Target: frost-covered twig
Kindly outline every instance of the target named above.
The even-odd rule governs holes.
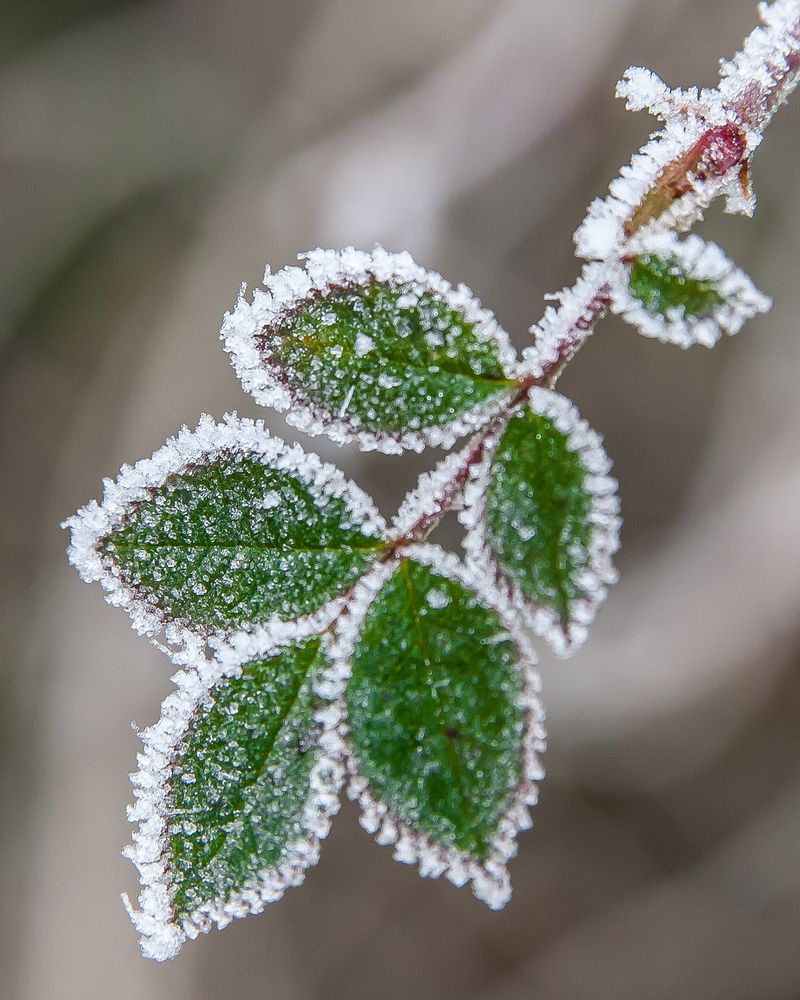
[[[532,328],[536,343],[524,353],[526,367],[539,383],[552,385],[568,359],[576,353],[607,311],[615,278],[608,273],[608,264],[625,258],[627,245],[643,228],[649,231],[684,230],[694,223],[717,196],[726,195],[728,210],[750,215],[756,206],[750,178],[750,161],[774,113],[796,86],[800,72],[800,6],[796,0],[781,0],[759,6],[764,25],[756,28],[731,62],[722,62],[720,87],[713,89],[672,90],[650,71],[635,66],[626,72],[616,91],[631,110],[649,110],[665,122],[663,127],[610,185],[609,197],[593,202],[575,237],[578,254],[591,260],[574,287],[559,294],[560,307],[548,310],[540,323]]]
[[[588,259],[575,285],[554,295],[556,303],[531,330],[535,344],[524,350],[520,373],[524,389],[510,402],[509,409],[517,408],[531,386],[553,387],[567,363],[574,357],[626,287],[620,282],[619,267],[641,253],[651,237],[656,244],[663,233],[688,229],[718,196],[726,196],[726,210],[751,215],[756,205],[751,182],[751,160],[773,115],[800,80],[800,3],[796,0],[778,0],[758,7],[764,25],[756,27],[733,60],[722,62],[720,86],[713,89],[671,89],[649,70],[632,66],[616,88],[630,110],[649,110],[665,123],[611,184],[607,198],[593,202],[575,236],[578,255]],[[456,502],[467,474],[461,464],[452,482],[438,484],[440,517]],[[743,310],[743,317],[767,310],[770,301],[754,293]],[[489,429],[480,432],[469,453],[479,462]],[[679,336],[680,346],[707,342],[703,337]],[[428,531],[435,521],[432,511],[423,521]]]
[[[186,939],[273,902],[315,863],[344,781],[363,809],[361,825],[426,877],[444,876],[498,909],[511,895],[507,867],[536,798],[544,738],[533,637],[542,637],[562,656],[580,646],[615,574],[621,520],[617,487],[600,437],[553,385],[608,310],[621,315],[644,335],[684,347],[713,344],[771,304],[718,247],[686,232],[720,194],[731,212],[753,212],[750,162],[767,124],[800,75],[800,0],[775,0],[713,90],[671,90],[647,69],[631,68],[617,89],[630,109],[649,109],[665,123],[591,207],[574,240],[585,266],[574,286],[555,295],[520,362],[497,321],[468,290],[418,266],[406,252],[316,249],[298,266],[270,273],[248,301],[244,287],[220,334],[246,389],[306,432],[390,453],[473,438],[419,480],[388,528],[369,498],[332,466],[270,436],[261,424],[228,415],[221,425],[206,417],[110,483],[101,504],[90,503],[64,524],[72,530],[70,559],[85,579],[98,580],[141,632],[164,635],[171,648],[160,646],[182,669],[157,725],[145,731],[131,820],[140,824],[129,852],[143,883],[137,909],[126,902],[147,956],[171,958]],[[456,508],[465,531],[463,559],[424,542],[445,513]]]

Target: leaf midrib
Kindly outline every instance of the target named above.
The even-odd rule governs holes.
[[[207,542],[185,543],[169,541],[162,542],[134,543],[124,543],[114,542],[115,553],[122,551],[127,554],[134,550],[143,550],[149,552],[170,548],[190,550],[206,549],[211,550],[217,549],[225,551],[246,549],[285,553],[287,549],[295,553],[312,552],[338,552],[349,550],[377,551],[386,547],[386,543],[376,539],[373,544],[363,544],[351,543],[333,546],[287,545],[276,545],[253,543],[227,543]]]
[[[409,560],[406,559],[400,564],[408,599],[408,605],[414,624],[427,673],[427,678],[433,698],[441,710],[442,704],[438,690],[431,675],[430,656],[428,644],[424,634],[418,606],[415,601],[415,593],[409,570]],[[456,778],[459,796],[463,805],[469,805],[469,800],[464,787],[463,774],[460,760],[451,741],[447,736],[447,726],[440,726],[451,762],[453,772]]]
[[[452,377],[488,384],[498,389],[519,386],[518,380],[508,378],[504,375],[493,376],[479,373],[458,371],[447,365],[447,359],[441,362],[435,358],[427,362],[414,360],[409,357],[398,356],[392,349],[384,346],[385,342],[376,344],[376,352],[382,360],[388,361],[399,366],[404,365],[427,375],[443,373]],[[357,369],[361,367],[359,363],[362,359],[355,353],[354,344],[344,344],[332,335],[326,336],[315,333],[314,339],[321,348],[320,355],[331,346],[344,346],[350,355],[349,362]],[[492,362],[502,371],[502,361],[497,355]],[[472,339],[478,343],[489,343],[492,347],[491,341],[482,341],[472,333]],[[296,343],[299,338],[290,336],[286,340]],[[430,368],[435,365],[440,371],[431,373]]]
[[[428,377],[443,374],[448,376],[478,383],[486,383],[498,390],[505,388],[517,387],[521,384],[516,380],[507,378],[503,375],[495,376],[480,374],[471,371],[465,372],[456,370],[436,360],[431,360],[430,362],[416,361],[409,358],[398,357],[391,351],[381,352],[379,347],[377,351],[383,361],[387,361],[398,366],[404,366],[418,371]],[[361,359],[353,351],[351,358],[355,362],[354,367],[360,370],[359,362]],[[431,366],[437,367],[439,371],[431,372]]]

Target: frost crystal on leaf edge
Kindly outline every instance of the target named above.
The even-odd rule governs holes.
[[[492,434],[480,463],[473,467],[464,495],[464,507],[459,513],[459,519],[466,531],[464,542],[467,563],[473,576],[493,575],[504,592],[504,599],[535,634],[545,639],[558,655],[569,656],[587,639],[589,627],[607,594],[607,587],[617,581],[618,575],[613,565],[613,556],[619,548],[619,534],[622,521],[616,481],[609,476],[611,462],[602,446],[602,439],[580,416],[574,404],[554,390],[533,387],[528,394],[528,404],[534,413],[551,419],[556,429],[566,436],[568,449],[576,453],[586,474],[583,485],[592,498],[588,518],[591,525],[588,566],[582,568],[576,581],[584,596],[571,601],[566,628],[554,610],[531,602],[501,569],[488,541],[485,511],[486,495],[491,477],[492,458],[503,430]]]
[[[177,689],[162,702],[160,721],[140,733],[144,750],[137,756],[139,770],[131,776],[136,801],[128,810],[128,821],[138,824],[130,846],[122,852],[136,867],[140,878],[139,910],[135,910],[126,894],[121,898],[140,937],[143,956],[161,961],[175,957],[185,940],[216,927],[223,928],[234,919],[262,912],[266,905],[281,898],[287,888],[303,883],[306,870],[318,862],[321,841],[327,836],[332,818],[340,808],[339,795],[344,779],[341,740],[337,732],[338,716],[327,705],[315,712],[315,721],[320,723],[319,754],[309,778],[309,795],[301,817],[305,836],[288,845],[279,866],[262,874],[226,900],[214,900],[177,922],[172,911],[173,886],[168,861],[170,854],[169,829],[171,772],[185,736],[199,708],[206,704],[211,693],[231,678],[239,676],[244,665],[254,659],[274,655],[291,642],[314,635],[309,625],[283,624],[280,636],[256,643],[252,636],[241,635],[209,661],[204,657],[202,641],[194,640],[172,658],[182,669],[172,677]],[[329,639],[323,637],[323,649],[329,653]]]
[[[614,279],[611,283],[611,310],[636,327],[642,335],[685,348],[698,344],[712,348],[723,334],[736,335],[748,319],[771,309],[772,301],[756,289],[749,277],[726,256],[719,246],[692,234],[681,240],[672,232],[657,229],[644,231],[630,243],[630,257],[652,253],[665,260],[673,260],[693,279],[714,281],[716,291],[726,300],[706,316],[687,316],[679,309],[672,310],[666,315],[649,311],[642,302],[631,293],[629,282],[630,266],[620,261],[614,269]]]
[[[288,424],[310,435],[324,434],[338,444],[355,441],[362,450],[398,454],[406,450],[420,451],[429,446],[451,447],[457,439],[478,429],[503,409],[508,393],[498,392],[495,398],[443,425],[399,434],[361,429],[303,398],[301,389],[289,390],[265,363],[256,341],[258,334],[314,294],[325,295],[333,287],[360,286],[376,281],[416,292],[433,294],[473,323],[476,337],[493,343],[504,371],[511,371],[516,359],[507,334],[489,311],[483,308],[466,285],[454,287],[440,275],[418,266],[408,252],[392,253],[377,244],[371,254],[348,246],[341,251],[318,248],[298,256],[305,261],[305,268],[290,266],[272,274],[267,267],[262,288],[254,289],[251,303],[246,300],[244,285],[234,309],[225,316],[220,335],[241,384],[260,404],[285,413]]]
[[[148,499],[152,490],[161,487],[170,476],[180,474],[190,467],[207,463],[224,453],[256,458],[268,466],[297,476],[322,501],[331,498],[343,499],[352,518],[352,523],[367,535],[383,538],[386,525],[370,497],[333,465],[322,461],[316,454],[306,452],[297,444],[290,445],[266,431],[263,421],[240,418],[234,412],[225,414],[220,424],[207,414],[201,416],[194,431],[184,427],[149,458],[141,460],[133,466],[123,465],[116,480],[105,479],[102,504],[93,500],[64,521],[62,526],[71,530],[68,558],[85,582],[100,581],[107,602],[126,611],[137,633],[153,636],[163,631],[168,642],[178,645],[190,643],[195,635],[222,637],[230,633],[191,629],[167,617],[126,583],[110,558],[100,554],[100,542],[120,526],[131,504]],[[307,618],[315,632],[325,628],[342,607],[343,598],[335,598]],[[281,621],[277,618],[265,626],[267,633],[280,628]]]
[[[444,876],[457,887],[471,882],[474,895],[493,909],[501,909],[508,901],[512,891],[506,863],[516,854],[516,834],[531,827],[529,807],[536,804],[538,795],[536,783],[545,776],[538,756],[545,748],[544,712],[539,699],[540,679],[534,668],[536,656],[525,629],[520,626],[519,616],[499,589],[492,587],[485,573],[461,562],[455,555],[429,543],[405,547],[395,558],[376,567],[365,575],[355,587],[347,609],[337,623],[329,668],[317,693],[334,701],[340,715],[339,734],[346,747],[346,764],[349,777],[347,795],[361,806],[360,825],[383,846],[393,846],[395,860],[417,865],[421,876],[434,878]],[[429,837],[405,823],[377,798],[359,771],[358,762],[349,743],[345,695],[346,686],[352,670],[351,659],[365,617],[384,584],[397,568],[399,559],[408,557],[469,589],[486,608],[496,612],[518,650],[521,683],[519,707],[524,711],[522,779],[498,825],[489,859],[481,864],[463,852],[434,843]]]

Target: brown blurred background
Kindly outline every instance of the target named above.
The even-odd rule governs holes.
[[[0,276],[0,741],[2,881],[0,995],[1,1000],[372,1000],[791,1000],[800,996],[800,465],[799,323],[800,98],[779,114],[755,163],[760,208],[753,222],[713,212],[702,231],[718,239],[775,300],[775,310],[711,352],[663,347],[608,319],[560,383],[604,436],[621,482],[625,520],[622,576],[584,649],[570,663],[541,658],[551,746],[535,829],[521,837],[511,904],[498,915],[445,882],[424,882],[366,837],[347,803],[307,883],[266,913],[186,946],[177,961],[160,967],[141,959],[118,892],[136,890],[134,869],[118,855],[130,835],[124,814],[138,742],[128,723],[151,724],[169,687],[169,664],[67,566],[59,521],[100,490],[100,478],[145,455],[204,410],[262,415],[239,387],[216,336],[241,283],[313,246],[383,243],[472,286],[522,346],[548,292],[574,280],[571,236],[585,209],[652,127],[613,100],[614,83],[630,63],[649,64],[672,84],[714,83],[718,56],[732,53],[755,19],[754,0],[404,0],[154,0],[150,2],[5,0],[0,29],[0,197],[3,249]],[[366,456],[316,440],[311,446],[359,480],[389,516],[430,455],[403,460]],[[290,434],[280,417],[266,415],[279,434]]]

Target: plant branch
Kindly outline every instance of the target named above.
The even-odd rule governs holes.
[[[798,82],[800,75],[800,1],[779,0],[770,7],[761,9],[768,26],[755,28],[734,60],[723,65],[721,88],[711,91],[669,92],[663,84],[662,104],[670,104],[689,120],[701,125],[700,135],[662,167],[650,186],[622,223],[623,245],[615,248],[615,261],[625,258],[625,245],[645,226],[657,224],[664,228],[687,228],[718,195],[731,195],[731,185],[738,185],[746,203],[750,197],[749,162],[767,124]],[[551,388],[609,310],[611,290],[608,261],[592,261],[584,266],[576,284],[553,297],[560,305],[547,311],[541,322],[531,330],[535,337],[534,347],[525,351],[518,391],[510,397],[504,411],[479,432],[464,449],[449,478],[437,484],[433,503],[391,541],[385,557],[425,538],[447,512],[456,508],[473,468],[482,461],[488,442],[523,402],[532,386]],[[678,202],[695,199],[688,212],[672,211]],[[650,142],[658,143],[661,133]]]

